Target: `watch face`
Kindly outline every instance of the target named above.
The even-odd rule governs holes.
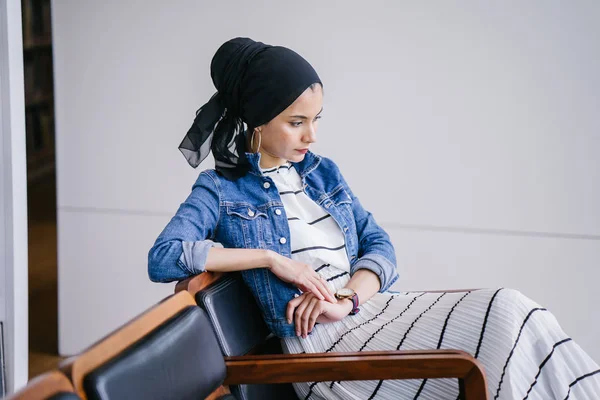
[[[340,288],[342,289],[338,289],[336,293],[336,297],[341,298],[343,298],[352,297],[354,294],[355,293],[353,289],[347,288]]]

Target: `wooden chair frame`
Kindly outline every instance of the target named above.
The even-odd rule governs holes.
[[[20,390],[5,398],[5,400],[22,400],[45,399],[61,392],[74,392],[73,386],[67,377],[62,373],[60,371],[54,370],[35,377],[28,382],[27,386]]]
[[[228,393],[227,385],[262,383],[278,383],[359,380],[394,379],[414,379],[459,378],[460,399],[488,400],[486,379],[483,367],[480,362],[466,352],[458,350],[424,350],[422,351],[402,351],[335,353],[256,355],[249,355],[234,357],[225,357],[227,369],[227,377],[222,388],[217,393]],[[220,279],[224,273],[205,272],[180,282],[175,287],[175,293],[187,292],[194,297],[197,293]],[[465,290],[451,290],[445,292],[457,292]]]

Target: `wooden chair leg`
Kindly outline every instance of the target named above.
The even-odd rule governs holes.
[[[482,370],[478,368],[474,368],[463,378],[459,378],[459,397],[461,400],[468,399],[488,399],[487,386],[485,377],[482,373]]]
[[[459,387],[459,394],[458,399],[461,400],[467,400],[467,398],[465,392],[465,384],[464,379],[460,378],[458,379]]]

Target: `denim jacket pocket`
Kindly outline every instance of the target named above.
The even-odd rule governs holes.
[[[238,237],[237,242],[241,241],[241,243],[235,243],[236,247],[243,248],[267,248],[273,244],[271,231],[272,229],[267,210],[267,206],[257,206],[247,203],[232,203],[225,206],[225,210],[227,215],[227,227],[230,232],[236,231],[242,233]]]

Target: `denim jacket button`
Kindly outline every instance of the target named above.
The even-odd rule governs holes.
[[[285,237],[281,237],[279,241],[281,244],[285,244],[287,241]]]
[[[264,182],[263,186],[265,189],[269,189],[271,185],[270,184],[269,182]]]
[[[253,212],[250,208],[248,211],[248,215],[251,217],[253,217],[255,215],[254,210]]]
[[[276,209],[275,212],[276,215],[281,215],[282,213],[280,209]]]

